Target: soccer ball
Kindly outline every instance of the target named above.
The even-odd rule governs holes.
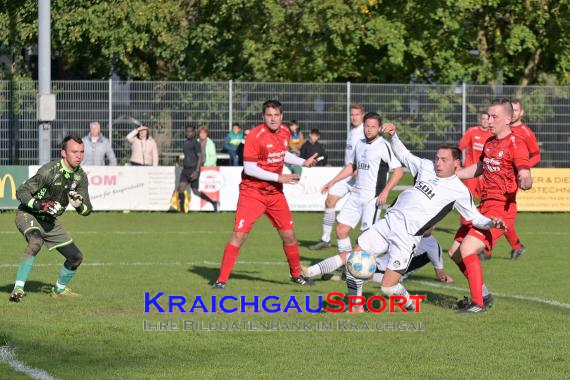
[[[376,270],[376,257],[364,251],[358,252],[352,252],[349,256],[347,262],[347,268],[350,273],[356,278],[365,280],[370,278],[374,274]]]

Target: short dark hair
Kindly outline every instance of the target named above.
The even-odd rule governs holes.
[[[294,119],[295,120],[291,120],[289,123],[289,126],[294,124],[295,125],[296,125],[300,127],[300,125],[298,121]]]
[[[195,130],[196,128],[195,126],[191,125],[187,125],[185,129],[186,130],[190,129]]]
[[[68,141],[72,140],[77,143],[79,144],[83,144],[83,142],[81,138],[76,135],[69,135],[65,136],[62,142],[62,146],[61,148],[62,150],[66,150],[67,144]]]
[[[279,113],[283,113],[283,107],[281,103],[277,100],[268,100],[263,103],[262,110],[262,111],[264,115],[267,108],[272,108],[277,109],[281,112]]]
[[[375,112],[368,112],[364,117],[364,122],[365,124],[368,119],[372,119],[377,120],[380,126],[382,125],[382,116]]]
[[[498,99],[494,99],[491,103],[490,106],[496,106],[498,105],[503,106],[504,110],[511,116],[513,115],[513,109],[512,104],[510,100],[506,98],[496,98]]]
[[[522,102],[522,100],[518,98],[517,98],[513,100],[512,99],[511,104],[519,104],[521,109],[524,109]]]
[[[450,150],[452,155],[453,160],[461,160],[461,152],[458,146],[454,144],[447,143],[443,143],[439,145],[437,150]]]
[[[241,125],[237,122],[233,122],[232,124],[232,128],[237,126],[237,127],[241,129]]]
[[[314,134],[320,136],[321,134],[319,130],[320,129],[314,128],[312,130],[311,128],[310,134]]]

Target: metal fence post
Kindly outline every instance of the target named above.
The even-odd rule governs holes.
[[[229,123],[229,130],[231,133],[232,129],[233,119],[232,115],[233,111],[233,80],[229,80],[229,119],[228,117]]]
[[[112,117],[112,100],[113,102],[112,95],[112,77],[110,77],[108,81],[108,115],[109,141],[111,146],[112,146],[113,138],[113,133],[112,135],[113,130]]]
[[[347,104],[346,102],[347,108],[347,122],[346,126],[347,134],[347,136],[350,131],[351,125],[350,113],[351,95],[351,83],[348,81],[346,84],[347,88],[346,89],[346,94]]]
[[[466,131],[466,115],[467,117],[466,110],[466,84],[463,80],[462,85],[462,131],[461,136],[464,136]],[[463,150],[462,153],[462,159],[464,162],[465,158],[465,151],[467,150]]]

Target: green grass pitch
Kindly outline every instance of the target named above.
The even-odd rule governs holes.
[[[232,227],[234,214],[96,213],[86,218],[68,213],[61,219],[86,257],[71,286],[82,298],[52,300],[45,291],[56,279],[63,257],[44,248],[40,253],[27,285],[28,296],[19,305],[7,302],[25,242],[14,226],[14,212],[0,213],[0,346],[11,346],[18,361],[30,367],[44,370],[57,379],[289,378],[411,378],[568,379],[570,350],[569,214],[520,214],[516,227],[529,252],[515,262],[509,261],[507,243],[503,239],[496,249],[492,260],[483,263],[485,280],[495,297],[495,306],[486,314],[458,316],[452,308],[455,301],[467,294],[467,281],[446,256],[446,270],[456,281],[449,286],[435,280],[433,269],[428,265],[404,283],[411,293],[428,295],[421,314],[297,314],[223,314],[158,314],[153,307],[151,314],[143,314],[144,292],[186,296],[190,301],[197,295],[228,294],[254,296],[325,295],[331,291],[347,291],[344,282],[318,281],[315,287],[305,288],[291,283],[279,238],[266,218],[258,222],[242,250],[226,291],[216,292],[209,288],[217,273],[224,246]],[[423,322],[427,331],[213,331],[143,332],[143,320],[162,322],[291,322],[331,322],[347,319],[354,322]],[[296,213],[294,217],[303,263],[312,263],[335,253],[335,248],[314,252],[306,247],[320,237],[321,213]],[[452,214],[441,223],[435,233],[445,250],[449,246],[458,223],[458,214]],[[0,379],[27,378],[0,359]],[[366,284],[365,295],[381,294],[376,284]]]

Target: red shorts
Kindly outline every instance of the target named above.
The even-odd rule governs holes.
[[[473,196],[477,200],[481,199],[481,190],[480,177],[474,177],[476,178],[472,178],[463,180],[463,182],[465,185],[469,190]]]
[[[456,233],[455,240],[459,242],[462,242],[466,235],[470,235],[475,237],[483,242],[486,247],[486,251],[490,254],[494,246],[500,237],[504,234],[505,230],[493,228],[489,230],[483,230],[472,226],[471,222],[466,221],[462,218],[460,227]],[[481,203],[478,208],[482,215],[489,217],[499,217],[503,219],[509,228],[514,225],[517,213],[516,203],[507,203],[503,201],[488,200]]]
[[[266,214],[276,229],[280,230],[289,230],[293,229],[293,222],[292,215],[285,197],[283,193],[263,194],[255,190],[247,191],[241,190],[238,201],[234,227],[234,232],[240,232],[249,233],[256,220],[264,214]]]

